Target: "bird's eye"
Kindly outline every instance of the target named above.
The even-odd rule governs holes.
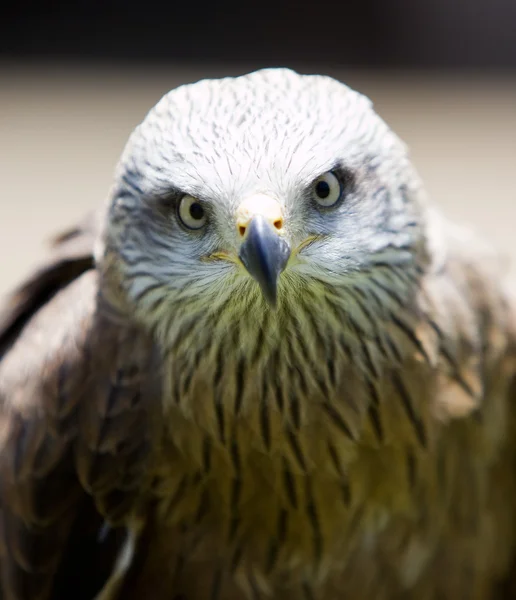
[[[342,186],[340,181],[335,174],[331,172],[327,172],[315,180],[312,185],[312,195],[316,202],[321,206],[326,208],[334,206],[342,196]]]
[[[178,210],[179,217],[184,226],[189,229],[196,230],[201,229],[206,224],[207,220],[206,213],[200,201],[196,198],[189,195],[185,195],[180,199]]]

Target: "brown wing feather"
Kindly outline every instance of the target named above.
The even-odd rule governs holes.
[[[93,248],[97,227],[96,215],[92,214],[87,216],[79,225],[68,230],[55,237],[51,242],[51,251],[41,266],[16,289],[0,306],[0,360],[29,319],[61,289],[81,275],[85,271],[93,268]]]
[[[108,575],[121,540],[118,530],[100,545],[98,535],[103,519],[124,524],[132,518],[149,480],[148,460],[155,445],[158,423],[154,408],[159,406],[158,356],[152,343],[137,327],[114,322],[99,301],[97,273],[93,267],[92,252],[94,231],[91,221],[57,239],[50,260],[11,296],[0,314],[0,560],[1,598],[16,600],[33,600],[92,597]],[[89,574],[81,581],[89,587],[78,594],[74,579],[79,574]],[[103,551],[105,559],[101,565],[99,558]]]

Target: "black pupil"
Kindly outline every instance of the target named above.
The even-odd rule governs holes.
[[[204,210],[202,206],[198,203],[192,203],[189,210],[190,214],[191,217],[195,220],[199,220],[203,219],[204,215]]]
[[[316,184],[316,193],[319,198],[323,199],[327,198],[330,194],[331,191],[330,186],[326,181],[321,181]]]

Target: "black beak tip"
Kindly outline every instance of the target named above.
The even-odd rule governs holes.
[[[261,285],[261,289],[265,299],[270,307],[270,308],[275,309],[277,306],[277,285],[275,285],[274,288],[270,287],[265,288]]]

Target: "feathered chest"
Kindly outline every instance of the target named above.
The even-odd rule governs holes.
[[[364,535],[382,530],[392,514],[408,510],[414,456],[427,444],[426,417],[419,415],[408,381],[392,380],[387,384],[384,376],[374,379],[349,362],[343,347],[329,360],[322,359],[312,368],[301,368],[287,348],[283,354],[278,349],[253,362],[244,356],[232,361],[232,352],[218,352],[212,360],[183,357],[165,370],[166,432],[155,491],[159,498],[159,519],[182,535],[181,547],[198,548],[199,556],[224,555],[224,562],[260,565],[263,572],[297,572],[298,568],[326,569]]]

